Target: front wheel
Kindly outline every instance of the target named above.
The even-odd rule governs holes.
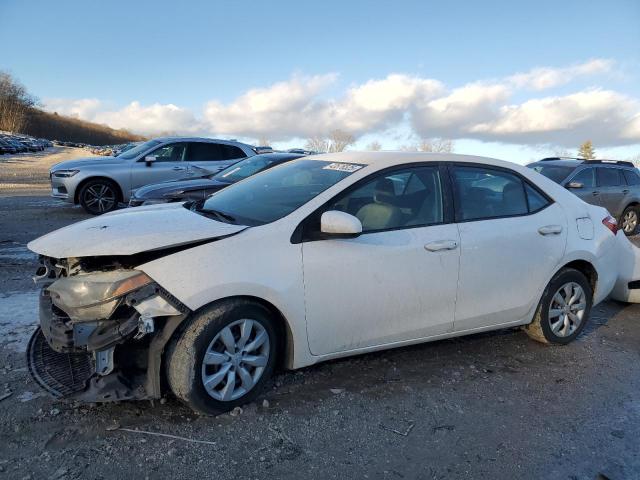
[[[635,234],[638,226],[640,215],[637,207],[633,206],[628,206],[624,211],[622,215],[621,222],[621,228],[625,234],[625,235],[630,236]]]
[[[276,361],[277,343],[276,331],[269,311],[261,304],[249,301],[231,300],[206,308],[195,315],[168,348],[167,377],[169,385],[174,394],[194,410],[206,414],[219,414],[251,401],[258,396],[268,379],[272,376]]]
[[[98,215],[109,212],[116,209],[118,205],[119,197],[118,188],[114,182],[104,179],[91,180],[82,186],[78,196],[79,202],[86,212],[93,215]]]
[[[576,338],[581,332],[588,320],[593,300],[593,293],[591,285],[585,275],[576,269],[564,268],[555,275],[545,290],[538,306],[532,323],[524,327],[526,332],[531,338],[543,343],[560,344],[567,344]]]

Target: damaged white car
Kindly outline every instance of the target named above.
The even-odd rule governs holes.
[[[628,243],[604,208],[586,204],[560,186],[526,167],[487,158],[446,154],[348,153],[321,155],[293,161],[240,182],[202,201],[129,209],[71,225],[32,241],[28,247],[42,257],[37,279],[42,285],[40,325],[28,348],[30,370],[37,383],[53,394],[94,402],[158,398],[168,389],[198,412],[218,413],[254,399],[277,366],[295,369],[333,358],[484,331],[521,325],[531,337],[542,342],[564,344],[578,336],[588,320],[592,306],[604,300],[614,288],[618,299],[631,300],[638,285],[618,273],[620,242]],[[626,275],[638,274],[632,265]]]

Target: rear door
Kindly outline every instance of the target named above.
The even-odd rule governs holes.
[[[538,302],[539,296],[564,254],[567,232],[566,217],[561,207],[511,170],[487,166],[454,165],[451,170],[456,216],[460,238],[460,264],[458,290],[455,312],[454,330],[460,332],[518,322],[530,315]]]
[[[191,175],[198,176],[207,172],[216,173],[241,159],[246,157],[245,151],[236,146],[223,143],[211,142],[190,142],[187,154],[187,161],[189,165]]]
[[[619,218],[626,205],[626,201],[625,196],[629,196],[629,190],[620,169],[612,166],[596,166],[597,174],[598,188],[600,192],[600,205],[607,209],[612,216]]]

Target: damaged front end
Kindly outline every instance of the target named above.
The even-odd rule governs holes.
[[[164,347],[177,327],[189,313],[189,309],[162,288],[143,272],[135,269],[136,259],[112,257],[94,257],[59,259],[41,256],[42,263],[34,280],[42,287],[39,306],[40,326],[31,338],[27,351],[30,374],[40,386],[56,397],[66,397],[91,402],[157,398],[161,397],[161,363]]]

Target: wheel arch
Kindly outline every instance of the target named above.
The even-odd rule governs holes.
[[[269,311],[274,321],[278,335],[283,341],[279,342],[277,354],[277,367],[288,369],[292,369],[294,361],[294,338],[293,333],[288,321],[279,308],[269,301],[259,297],[251,295],[234,295],[217,299],[198,308],[192,314],[196,313],[204,309],[215,307],[218,304],[230,301],[243,301],[256,303],[261,305]],[[188,323],[188,317],[173,334],[172,338],[178,335]]]
[[[107,180],[112,183],[116,186],[116,192],[118,196],[118,201],[122,202],[124,197],[122,189],[118,182],[112,178],[102,175],[88,177],[82,180],[77,186],[74,193],[74,204],[79,204],[79,194],[82,189],[88,182],[96,180]]]

